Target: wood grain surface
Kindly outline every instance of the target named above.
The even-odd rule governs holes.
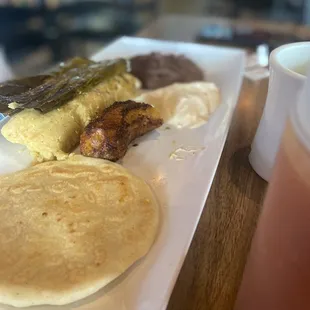
[[[259,122],[265,102],[268,84],[267,80],[253,82],[245,80],[242,89],[218,169],[203,213],[190,248],[178,278],[167,309],[172,310],[232,310],[241,279],[248,251],[262,204],[267,183],[258,176],[252,169],[248,161],[249,150]]]

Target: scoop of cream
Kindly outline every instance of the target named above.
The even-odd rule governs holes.
[[[165,123],[178,128],[195,128],[200,126],[207,122],[210,116],[220,104],[220,92],[215,84],[206,82],[194,82],[190,83],[177,83],[169,86],[145,93],[136,98],[135,100],[151,104],[159,110]]]

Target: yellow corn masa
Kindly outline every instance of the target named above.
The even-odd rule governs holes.
[[[116,101],[120,101],[127,100],[135,96],[139,85],[138,80],[129,74],[123,74],[112,78],[99,84],[89,91],[80,95],[66,104],[45,114],[33,109],[27,109],[13,116],[1,130],[2,135],[10,142],[17,143],[24,145],[29,149],[37,161],[62,160],[66,159],[71,151],[78,145],[80,136],[85,126],[106,108]]]

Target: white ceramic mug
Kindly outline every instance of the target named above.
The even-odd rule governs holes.
[[[252,144],[252,149],[249,158],[251,164],[253,168],[261,177],[267,181],[269,180],[284,128],[287,117],[291,106],[296,103],[299,93],[306,79],[307,65],[310,65],[310,42],[302,42],[284,45],[274,50],[270,56],[270,74],[268,94],[265,106],[261,120]]]

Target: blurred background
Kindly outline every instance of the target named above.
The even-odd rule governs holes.
[[[134,35],[154,19],[163,14],[182,14],[190,16],[212,16],[243,20],[243,19],[271,21],[277,23],[310,24],[310,9],[309,0],[100,0],[96,1],[66,0],[0,0],[0,52],[9,64],[9,69],[16,75],[36,74],[45,70],[54,64],[76,55],[88,57],[116,38],[122,35]],[[201,31],[199,41],[208,40],[211,31],[224,32],[228,29],[215,29],[213,25],[206,25]]]

